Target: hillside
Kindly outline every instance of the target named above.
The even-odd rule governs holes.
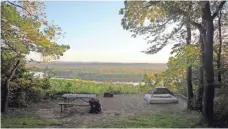
[[[80,78],[85,80],[106,81],[131,81],[136,82],[140,81],[143,73],[152,73],[162,71],[166,69],[167,65],[162,63],[109,63],[89,62],[52,62],[48,64],[42,63],[30,63],[25,66],[30,67],[36,67],[40,69],[36,71],[43,71],[44,68],[49,67],[47,68],[52,68],[56,71],[57,75],[56,74],[57,77],[66,78]]]
[[[156,69],[154,68],[163,69],[167,67],[168,66],[164,63],[115,63],[107,62],[109,63],[97,62],[64,62],[58,61],[54,61],[48,64],[46,63],[27,63],[26,66],[33,66],[41,68],[45,68],[47,65],[50,68],[64,68],[62,69],[69,68],[86,67],[92,68],[99,67],[128,67],[141,68],[145,68]]]

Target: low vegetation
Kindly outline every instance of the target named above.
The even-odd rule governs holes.
[[[55,126],[59,124],[52,121],[44,120],[40,118],[36,115],[34,106],[30,105],[30,106],[25,108],[19,109],[15,109],[10,111],[11,113],[6,114],[2,114],[1,119],[1,127],[4,128],[41,128]]]
[[[96,123],[90,126],[90,127],[95,128],[136,128],[191,128],[196,127],[200,128],[204,127],[199,123],[200,119],[200,115],[195,112],[194,113],[190,112],[183,112],[180,114],[181,113],[174,114],[176,113],[168,113],[152,114],[144,116],[137,116],[126,118],[121,119],[117,120],[107,121],[99,123]]]
[[[54,126],[58,125],[54,122],[52,122],[40,119],[38,117],[34,116],[24,116],[26,115],[23,116],[8,118],[3,119],[1,123],[3,128],[42,128],[50,126]]]
[[[166,113],[154,114],[139,116],[124,118],[116,120],[111,120],[103,122],[96,122],[90,125],[88,125],[88,127],[95,128],[182,128],[193,127],[202,128],[203,126],[200,122],[199,124],[200,119],[200,115],[196,113],[188,113],[187,112],[180,114]],[[52,121],[43,120],[34,114],[25,114],[17,117],[11,117],[3,119],[1,123],[3,128],[35,128],[54,127],[61,127],[65,126]],[[74,123],[70,123],[75,125],[73,126],[76,126],[74,127],[81,126]]]
[[[80,80],[73,80],[55,79],[51,79],[50,81],[51,87],[51,91],[55,92],[56,93],[88,93],[101,94],[107,92],[109,92],[117,94],[129,94],[140,93],[140,86],[136,86],[128,84],[114,84],[110,82],[111,83],[106,82],[108,83],[100,82],[102,83],[92,81]]]
[[[11,114],[4,114],[1,124],[3,128],[46,128],[50,127],[56,128],[60,127],[62,128],[77,127],[81,127],[104,128],[158,128],[184,128],[195,127],[200,128],[205,127],[201,122],[200,124],[201,117],[199,113],[197,112],[185,110],[170,111],[168,109],[161,112],[157,112],[150,114],[146,115],[142,115],[127,117],[117,119],[113,119],[105,120],[102,122],[98,121],[98,120],[84,124],[79,121],[76,120],[72,121],[57,121],[53,118],[55,120],[49,119],[44,120],[42,119],[37,114],[36,109],[40,109],[41,107],[35,104],[35,105],[31,106],[27,108],[19,109],[17,109],[11,112]]]

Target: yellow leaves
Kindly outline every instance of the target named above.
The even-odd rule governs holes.
[[[22,8],[23,6],[22,11],[23,11],[28,15],[31,17],[35,16],[36,17],[41,17],[44,12],[45,5],[44,5],[42,1],[20,1],[21,3]]]
[[[157,7],[156,12],[157,10],[157,13],[161,16],[165,16],[165,10],[163,8]]]
[[[5,5],[3,2],[2,9],[2,20],[1,18],[2,25],[2,29],[1,31],[3,36],[3,40],[8,40],[9,44],[13,45],[15,44],[17,45],[15,50],[17,53],[28,54],[29,51],[35,51],[39,53],[43,54],[44,58],[43,59],[47,62],[51,60],[52,59],[57,59],[58,57],[63,55],[63,51],[64,53],[70,47],[67,45],[59,45],[52,40],[56,38],[56,36],[62,35],[62,31],[61,28],[56,25],[52,24],[48,24],[47,20],[45,20],[45,16],[41,16],[45,13],[42,12],[44,8],[42,2],[21,1],[17,3],[19,3],[21,7],[22,6],[24,11],[31,11],[28,13],[32,13],[32,16],[30,16],[19,11],[19,7],[15,7],[10,5]],[[34,48],[30,49],[30,47],[32,44]],[[46,28],[43,33],[43,28]],[[21,12],[23,15],[22,17]]]
[[[49,41],[43,36],[41,36],[39,40],[38,39],[37,44],[43,47],[47,47],[50,46],[50,41]]]
[[[56,33],[55,29],[56,28],[50,27],[46,29],[45,28],[44,32],[47,37],[48,38],[53,39]]]
[[[145,21],[145,19],[149,19],[151,23],[152,22],[156,19],[156,18],[164,16],[165,12],[164,10],[157,5],[156,4],[149,6],[147,5],[151,5],[146,1],[128,1],[126,6],[125,4],[126,15],[128,19],[129,22],[134,25],[143,24]]]
[[[161,17],[163,16],[164,12],[165,11],[161,8],[157,6],[152,6],[154,7],[150,10],[148,12],[146,17],[150,19],[151,22],[153,22],[156,18]]]
[[[34,22],[34,27],[36,28],[40,28],[41,27],[41,23],[40,22],[36,22],[35,24]]]
[[[217,55],[217,54],[214,50],[213,52],[213,57],[216,57]]]
[[[5,20],[1,20],[1,22],[7,22],[15,24],[19,23],[17,22],[20,21],[20,17],[18,13],[16,12],[16,8],[11,6],[9,6],[3,3],[1,3],[2,5],[1,4],[2,10],[1,11],[2,15],[1,18]]]
[[[173,89],[175,86],[176,85],[172,82],[169,83],[171,89]]]
[[[189,56],[194,56],[199,55],[200,52],[198,47],[195,47],[191,45],[187,45],[186,47],[185,45],[184,52]]]

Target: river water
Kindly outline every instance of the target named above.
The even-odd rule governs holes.
[[[118,82],[111,82],[114,84],[129,84],[136,85],[134,86],[141,84],[139,83],[141,82],[122,82],[116,81]],[[43,74],[45,73],[42,72],[30,72],[33,73],[35,77],[38,77],[43,78]],[[75,79],[63,78],[51,78],[54,79],[62,79],[69,80],[73,80]],[[95,81],[93,82],[102,83],[101,81],[100,81]],[[141,83],[143,86],[144,84],[145,83]],[[76,80],[77,80],[77,79],[76,78]],[[92,81],[92,80],[91,79],[91,81]]]

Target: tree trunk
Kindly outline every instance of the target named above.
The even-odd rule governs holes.
[[[197,92],[195,104],[195,109],[201,112],[202,110],[202,102],[203,98],[204,84],[204,72],[203,68],[204,62],[204,42],[205,36],[206,34],[204,30],[201,30],[200,33],[200,79],[199,77],[200,84],[197,90]]]
[[[221,80],[222,82],[221,75],[221,69],[220,71],[221,63],[221,53],[222,49],[221,51],[222,43],[221,28],[221,12],[220,10],[218,18],[218,22],[219,36],[219,46],[218,57],[217,62],[218,76],[218,80],[220,86],[221,84]]]
[[[15,72],[17,69],[20,63],[20,61],[19,59],[16,63],[16,64],[13,68],[11,72],[7,77],[3,85],[2,84],[3,93],[1,94],[3,94],[1,102],[2,102],[1,105],[2,103],[1,108],[1,112],[7,112],[8,106],[8,102],[9,88],[9,83],[13,76],[14,76]]]
[[[187,108],[189,109],[193,109],[193,95],[192,80],[192,67],[190,66],[188,66],[187,71],[187,77],[186,75],[187,84],[188,92],[187,93],[188,101]]]
[[[211,15],[210,6],[209,1],[204,4],[203,12],[206,19],[205,18],[206,24],[206,41],[204,45],[204,65],[205,77],[206,85],[204,86],[203,103],[203,115],[205,119],[208,124],[211,124],[213,120],[213,109],[214,91],[214,81],[213,62],[213,36],[214,32],[213,19]]]
[[[205,18],[204,14],[202,14],[202,18],[201,25],[198,29],[200,33],[199,44],[200,42],[200,75],[199,82],[200,82],[199,86],[197,90],[195,103],[194,107],[196,111],[197,110],[201,112],[202,112],[203,97],[204,87],[204,82],[205,84],[204,77],[204,47],[206,40],[206,25]],[[202,12],[204,11],[203,9]]]
[[[3,83],[2,88],[2,94],[3,94],[1,102],[1,112],[7,112],[8,105],[8,101],[9,89],[9,84],[10,80],[8,79]]]
[[[187,104],[188,102],[187,107],[189,109],[193,109],[193,102],[192,104],[193,100],[193,95],[192,80],[192,67],[193,66],[189,65],[189,59],[187,59],[187,64],[188,64],[186,76],[187,88],[187,94],[188,100]],[[186,44],[189,45],[191,44],[191,27],[189,22],[188,21],[186,25],[187,31],[187,33]]]

